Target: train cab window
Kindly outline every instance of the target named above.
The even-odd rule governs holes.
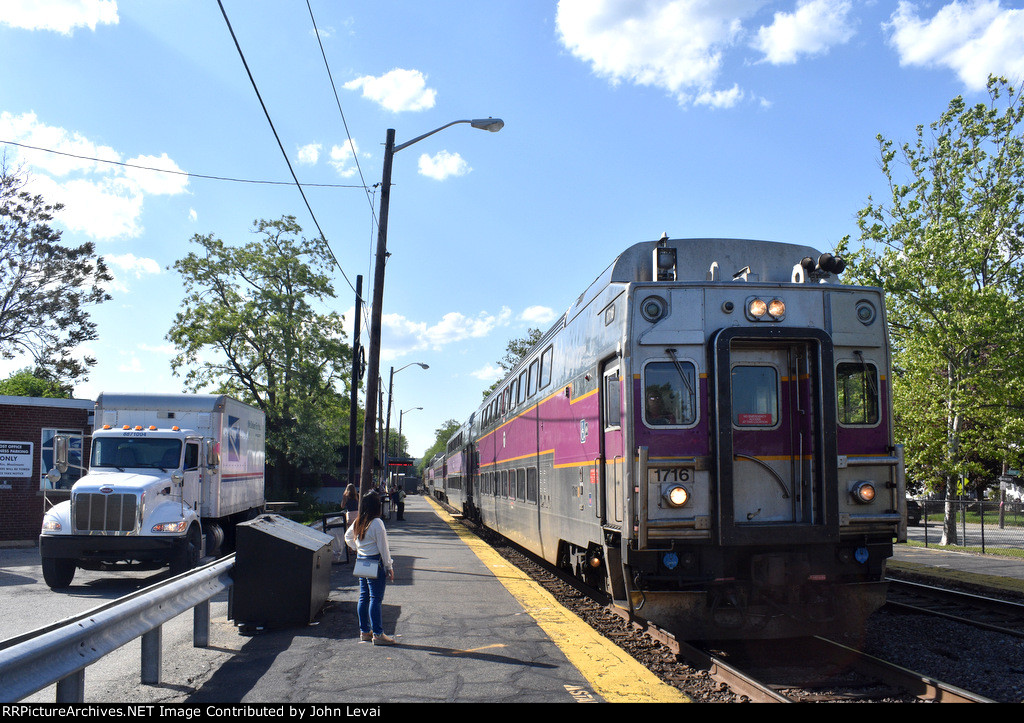
[[[838,364],[836,374],[838,422],[843,425],[874,425],[878,423],[880,402],[878,377],[875,365],[864,362]]]
[[[696,391],[696,371],[693,363],[684,361],[677,362],[662,362],[649,362],[644,369],[644,421],[650,427],[667,426],[687,426],[695,423],[697,406]]]
[[[772,427],[778,422],[779,414],[778,374],[774,367],[764,366],[735,366],[732,371],[732,393],[733,425],[740,427]]]

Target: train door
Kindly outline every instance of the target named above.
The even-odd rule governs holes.
[[[837,504],[827,491],[836,489],[835,403],[831,343],[827,336],[811,330],[776,329],[763,333],[735,329],[720,333],[715,342],[718,401],[718,468],[719,528],[723,543],[755,544],[772,540],[802,542],[835,538],[838,534]]]
[[[603,369],[601,391],[601,458],[598,465],[599,487],[597,494],[596,514],[604,524],[621,525],[622,517],[622,491],[625,473],[623,452],[624,448],[622,418],[622,391],[621,366],[617,360],[606,365]]]

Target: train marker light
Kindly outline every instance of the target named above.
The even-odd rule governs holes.
[[[861,481],[855,483],[851,493],[856,501],[865,504],[871,503],[874,499],[876,494],[874,486],[870,481]]]

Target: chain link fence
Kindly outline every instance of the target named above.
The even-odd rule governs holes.
[[[944,521],[948,513],[955,529],[945,544],[983,552],[990,548],[1009,548],[1024,549],[1024,502],[1010,502],[967,500],[908,500],[908,540],[924,543],[928,546],[943,544]]]

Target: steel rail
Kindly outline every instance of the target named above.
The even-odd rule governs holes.
[[[0,643],[0,702],[16,702],[56,682],[56,702],[84,703],[84,669],[135,638],[142,637],[141,682],[152,684],[159,683],[161,651],[161,625],[188,610],[194,609],[193,643],[195,647],[206,647],[209,643],[210,616],[209,605],[210,599],[231,587],[235,559],[234,554],[74,616]]]

